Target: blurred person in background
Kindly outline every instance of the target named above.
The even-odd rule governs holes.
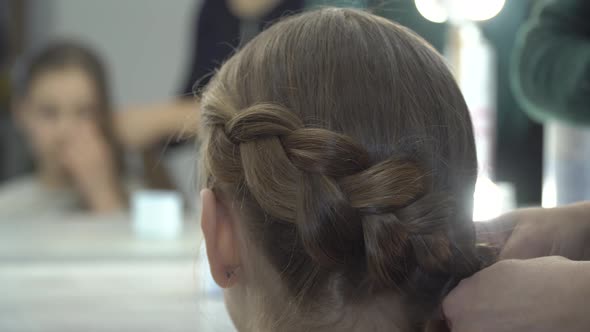
[[[525,106],[525,110],[534,118],[540,121],[558,120],[577,125],[590,125],[590,2],[585,0],[552,0],[539,3],[536,11],[521,32],[515,59],[515,69],[513,73],[513,85]]]
[[[144,179],[150,187],[171,188],[171,182],[161,166],[155,153],[159,145],[177,137],[180,141],[196,132],[199,124],[198,100],[194,97],[194,91],[199,92],[208,82],[210,75],[238,48],[281,17],[302,11],[305,7],[321,4],[337,4],[348,5],[363,1],[335,1],[273,0],[232,0],[216,1],[206,0],[200,7],[194,23],[194,43],[192,60],[182,92],[182,97],[168,103],[130,107],[120,112],[112,112],[104,81],[104,70],[92,52],[87,51],[84,59],[75,59],[72,64],[51,60],[47,66],[38,66],[32,63],[30,67],[42,67],[44,70],[35,70],[35,77],[27,77],[19,99],[15,117],[26,136],[35,158],[35,168],[46,186],[48,179],[64,179],[64,174],[80,194],[81,203],[93,211],[115,210],[123,206],[126,200],[121,198],[123,190],[120,183],[121,163],[121,150],[148,151],[143,154],[144,170],[150,173]],[[46,151],[45,147],[55,143],[46,143],[38,132],[41,117],[32,117],[41,113],[27,108],[37,91],[37,81],[50,85],[53,80],[37,79],[46,77],[45,67],[49,73],[57,72],[75,76],[86,84],[79,86],[99,89],[94,95],[98,100],[87,102],[91,104],[104,104],[96,119],[98,124],[87,126],[73,126],[82,133],[72,133],[71,137],[81,137],[72,141],[71,150],[79,145],[83,153],[92,155],[84,158],[82,154],[72,153],[56,158],[51,151]],[[97,164],[91,163],[87,169],[73,162],[77,159],[84,160],[105,160],[104,166],[97,170],[92,170]],[[5,184],[4,193],[26,187],[22,179]],[[44,190],[34,195],[22,194],[27,197],[52,198],[46,202],[59,199],[60,195],[46,194]],[[31,206],[23,201],[18,204],[9,204],[13,208]],[[16,197],[22,195],[2,195],[0,201],[12,202],[6,197]],[[65,160],[65,156],[74,156],[65,162],[57,163],[55,159]],[[93,176],[89,179],[83,175],[86,171]],[[37,183],[29,177],[29,184]],[[113,118],[109,124],[107,118]],[[52,77],[62,77],[56,74]]]
[[[513,60],[512,86],[524,109],[532,118],[544,124],[546,135],[544,157],[544,180],[543,202],[549,206],[566,204],[590,198],[590,40],[590,2],[583,0],[538,1],[533,14],[520,32]]]
[[[12,180],[2,186],[0,193],[0,209],[4,214],[32,212],[42,213],[48,210],[66,210],[81,206],[96,212],[113,212],[125,207],[126,201],[122,178],[122,153],[116,141],[112,126],[112,108],[109,97],[106,73],[99,58],[90,50],[77,44],[64,42],[50,45],[35,56],[26,68],[20,92],[15,101],[14,118],[26,138],[33,157],[35,170],[34,175]]]
[[[135,186],[133,178],[124,178],[123,150],[113,126],[113,116],[106,71],[100,59],[91,49],[74,42],[59,42],[51,44],[33,57],[26,68],[14,102],[13,119],[25,138],[34,162],[34,174],[7,181],[0,189],[0,211],[2,216],[40,215],[44,213],[72,211],[82,208],[95,213],[108,213],[118,211],[126,207],[129,186]],[[142,152],[144,171],[139,184],[158,189],[171,189],[172,185],[166,172],[153,154],[148,150]]]
[[[282,17],[298,13],[306,9],[324,5],[354,7],[366,7],[367,0],[204,0],[202,5],[196,11],[192,32],[193,40],[191,56],[191,63],[181,90],[181,97],[171,101],[153,105],[145,105],[131,106],[116,114],[115,127],[124,146],[134,149],[143,149],[151,145],[174,139],[181,141],[198,131],[198,111],[199,107],[198,94],[208,83],[215,70],[239,48]]]
[[[267,25],[287,14],[303,10],[304,0],[205,0],[197,10],[192,30],[193,42],[190,67],[181,91],[181,98],[155,105],[143,105],[130,107],[117,114],[115,125],[120,135],[122,143],[131,148],[144,148],[154,144],[158,144],[168,139],[175,138],[180,141],[195,134],[198,127],[198,102],[193,95],[202,89],[208,82],[211,75],[240,45],[248,41]]]

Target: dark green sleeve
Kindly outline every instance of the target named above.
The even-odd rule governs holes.
[[[539,121],[555,119],[573,123],[590,125],[590,0],[555,0],[541,3],[529,21],[523,26],[517,39],[516,50],[513,61],[512,76],[512,85],[529,116]]]

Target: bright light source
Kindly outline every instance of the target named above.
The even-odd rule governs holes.
[[[555,174],[551,174],[550,176],[545,176],[543,183],[542,194],[542,208],[553,208],[557,206],[557,192]]]
[[[477,180],[475,188],[474,197],[473,220],[477,222],[486,221],[493,219],[515,208],[515,196],[514,189],[510,184],[506,183],[496,184],[488,178],[484,176],[480,176]]]
[[[466,10],[465,14],[468,19],[475,21],[481,21],[488,20],[496,16],[502,9],[505,3],[505,0],[490,0],[472,1],[462,0],[463,6]],[[450,2],[456,2],[455,0]]]
[[[422,16],[433,22],[441,23],[446,21],[449,17],[453,20],[463,21],[461,20],[482,21],[487,20],[496,16],[502,9],[506,0],[415,0],[416,7]]]
[[[438,0],[415,0],[416,7],[422,16],[431,21],[437,23],[441,23],[445,22],[448,18],[448,11],[445,5],[442,1]]]

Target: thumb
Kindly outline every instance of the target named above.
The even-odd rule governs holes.
[[[441,307],[441,311],[443,319],[449,331],[453,332],[453,322],[451,317],[451,313],[454,312],[454,301],[451,294],[449,294],[444,300],[442,305]]]
[[[466,309],[466,305],[464,299],[469,298],[464,295],[466,286],[470,279],[464,279],[444,298],[441,309],[443,318],[447,325],[450,331],[456,331],[452,328],[457,326],[457,322],[461,317],[462,314],[465,314]]]

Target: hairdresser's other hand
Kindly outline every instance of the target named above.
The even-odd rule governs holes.
[[[64,147],[62,157],[62,161],[64,166],[73,179],[76,187],[80,192],[88,206],[92,210],[96,212],[105,212],[117,210],[123,207],[123,197],[117,173],[117,166],[115,162],[113,151],[94,125],[90,124],[83,124],[73,131],[70,138]]]
[[[552,256],[527,260],[511,260],[501,261],[479,272],[472,277],[464,280],[450,293],[443,303],[443,310],[451,332],[520,332],[524,331],[547,332],[574,332],[590,331],[590,316],[588,310],[590,295],[590,262],[574,262],[561,257]]]
[[[475,226],[478,230],[478,239],[483,242],[487,242],[502,249],[500,253],[500,259],[523,259],[555,255],[565,257],[574,260],[590,260],[590,202],[582,202],[562,207],[549,209],[537,208],[520,209],[504,215],[488,223],[479,223]]]

